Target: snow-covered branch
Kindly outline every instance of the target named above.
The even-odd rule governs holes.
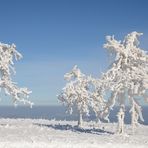
[[[26,98],[28,98],[30,93],[32,92],[27,89],[28,88],[20,88],[15,84],[17,83],[12,82],[11,74],[15,74],[14,61],[13,63],[14,58],[16,60],[18,60],[22,58],[22,55],[16,50],[16,46],[13,44],[11,45],[0,43],[0,88],[4,89],[5,94],[10,95],[12,97],[14,104],[17,104],[17,102],[23,102],[25,104],[29,104],[31,106],[34,104]]]

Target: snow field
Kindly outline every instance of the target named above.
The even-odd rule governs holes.
[[[100,125],[96,125],[96,123],[92,122],[89,123],[85,122],[82,128],[77,128],[77,122],[73,121],[58,121],[54,120],[32,119],[0,119],[0,148],[56,148],[110,148],[108,147],[117,148],[143,148],[147,148],[148,142],[148,126],[140,125],[136,130],[134,134],[132,134],[131,125],[125,125],[126,134],[122,135],[116,134],[115,133],[117,129],[117,123],[101,123]]]

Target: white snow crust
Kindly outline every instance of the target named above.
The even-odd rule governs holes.
[[[125,125],[126,134],[123,135],[119,134],[115,134],[117,127],[117,123],[103,123],[97,124],[94,122],[84,122],[83,127],[79,128],[76,126],[78,122],[74,121],[58,121],[54,120],[36,119],[0,119],[0,148],[111,148],[148,148],[148,126],[142,125],[136,128],[133,134],[131,125]]]

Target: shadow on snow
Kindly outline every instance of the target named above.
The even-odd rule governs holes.
[[[64,125],[58,124],[52,125],[54,124],[48,124],[50,125],[46,124],[42,124],[36,123],[34,124],[38,126],[52,128],[56,130],[68,130],[74,132],[83,133],[98,134],[96,135],[106,134],[110,134],[108,135],[113,134],[115,134],[113,132],[102,130],[104,129],[98,129],[94,128],[90,129],[85,129],[81,127],[69,125],[69,124]]]

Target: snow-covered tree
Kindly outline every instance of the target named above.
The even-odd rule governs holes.
[[[63,89],[59,96],[58,94],[58,99],[65,105],[67,106],[69,112],[71,113],[73,112],[73,108],[76,108],[79,114],[78,122],[78,126],[81,126],[82,124],[82,118],[83,114],[89,115],[89,102],[90,94],[88,86],[89,88],[89,81],[87,77],[82,73],[81,72],[79,68],[75,65],[71,72],[67,73],[66,73],[64,77],[68,82],[64,88]]]
[[[131,105],[131,109],[130,112],[132,116],[132,123],[133,129],[137,124],[139,119],[144,120],[142,116],[142,110],[140,105],[140,101],[138,102],[137,96],[141,96],[139,98],[144,100],[148,102],[146,91],[148,88],[148,57],[147,52],[139,48],[139,44],[138,37],[142,35],[142,33],[132,32],[126,36],[122,42],[120,41],[115,40],[114,36],[106,36],[107,42],[108,43],[104,44],[104,48],[108,49],[109,53],[115,57],[115,58],[109,69],[106,73],[104,73],[100,81],[101,81],[102,87],[102,92],[109,91],[111,91],[111,96],[107,102],[103,112],[102,113],[102,117],[108,117],[110,109],[117,103],[122,107],[119,108],[121,108],[118,114],[119,124],[124,121],[123,116],[124,118],[124,110],[122,109],[128,101]],[[123,124],[122,126],[122,130],[119,129],[119,131],[123,131]],[[118,127],[121,128],[121,126]]]
[[[16,46],[13,44],[11,45],[0,43],[0,91],[3,89],[6,95],[10,95],[12,97],[14,105],[15,104],[17,104],[17,102],[23,102],[25,105],[26,103],[32,106],[34,104],[28,100],[29,94],[32,92],[25,88],[19,88],[16,84],[16,83],[12,81],[12,77],[11,79],[12,74],[15,74],[14,62],[13,61],[15,57],[15,60],[18,60],[22,58],[22,55],[16,50]]]

